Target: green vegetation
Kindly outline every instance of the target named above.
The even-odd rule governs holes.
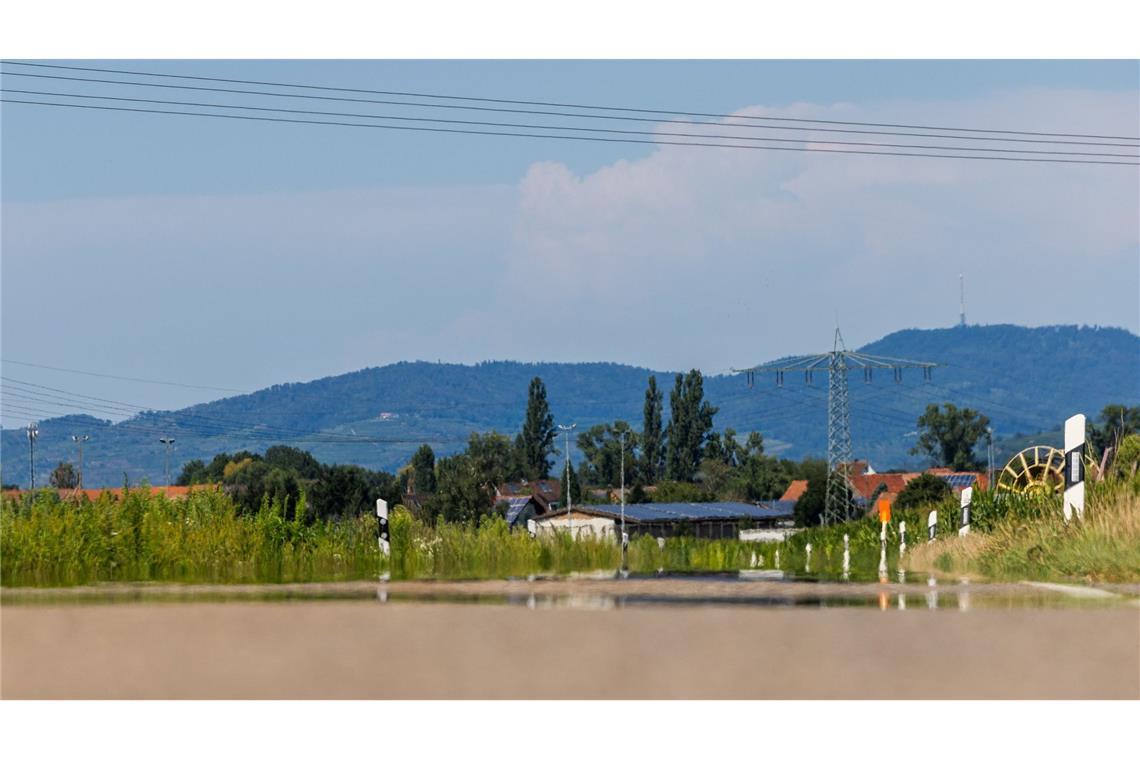
[[[941,409],[935,404],[930,404],[918,419],[917,426],[920,434],[910,454],[927,456],[938,465],[960,471],[970,471],[978,469],[980,464],[974,453],[975,448],[981,440],[987,437],[990,423],[989,418],[970,408],[959,408],[951,403],[945,403]]]
[[[172,500],[145,490],[132,490],[121,500],[105,494],[94,502],[85,499],[61,501],[53,491],[41,491],[19,500],[5,496],[0,507],[0,582],[6,586],[59,586],[111,581],[157,581],[199,583],[243,583],[329,581],[376,577],[381,568],[375,516],[367,514],[340,520],[311,520],[303,497],[293,510],[284,501],[264,499],[260,508],[251,515],[225,493],[212,490],[193,491],[185,500]]]
[[[976,531],[963,538],[951,533],[946,540],[920,546],[908,559],[908,568],[981,576],[997,580],[1058,580],[1096,582],[1140,582],[1140,479],[1134,478],[1130,481],[1119,481],[1090,485],[1084,519],[1063,520],[1061,501],[1056,498],[1022,506],[991,522],[986,531]]]
[[[718,409],[704,400],[703,378],[699,370],[693,369],[688,374],[676,374],[674,388],[670,394],[671,415],[666,430],[665,471],[667,479],[692,482],[700,466],[706,441],[713,428],[713,419]]]
[[[67,586],[101,582],[264,583],[335,581],[374,579],[389,569],[395,579],[429,578],[448,579],[489,578],[618,569],[621,549],[609,539],[572,540],[562,533],[531,538],[525,531],[510,532],[502,518],[485,516],[478,525],[443,522],[429,527],[401,506],[393,510],[391,526],[392,559],[385,558],[377,549],[375,516],[367,514],[348,519],[310,520],[300,516],[313,514],[303,502],[291,511],[282,501],[265,501],[257,513],[247,514],[224,492],[195,489],[185,500],[173,500],[138,489],[119,501],[106,494],[94,503],[85,499],[61,501],[52,491],[42,491],[21,500],[6,497],[0,507],[0,582],[5,586]],[[750,566],[751,550],[740,542],[677,538],[668,540],[663,550],[652,537],[642,536],[630,544],[629,567],[636,572],[733,570]]]
[[[945,480],[929,473],[924,473],[907,483],[894,502],[893,507],[897,510],[909,510],[927,504],[945,502],[952,499],[952,490]]]
[[[1088,485],[1085,520],[1064,523],[1061,496],[1032,497],[983,491],[975,494],[972,504],[971,534],[959,538],[960,504],[956,497],[902,507],[896,501],[887,527],[889,571],[892,579],[898,567],[899,526],[906,522],[908,548],[902,569],[923,572],[951,573],[993,580],[1043,579],[1077,581],[1140,582],[1140,477]],[[812,544],[811,574],[838,577],[842,571],[843,534],[850,534],[852,578],[873,578],[878,566],[880,525],[874,515],[844,524],[804,529],[779,546],[765,545],[761,551],[767,567],[771,567],[776,547],[781,551],[782,569],[803,573],[806,561],[806,544]],[[927,544],[927,516],[933,508],[937,510],[937,541]]]
[[[74,467],[70,462],[60,462],[52,471],[49,477],[49,483],[53,488],[62,489],[70,489],[78,487],[79,483],[78,473]]]
[[[541,379],[536,376],[530,381],[525,417],[522,429],[516,440],[517,453],[521,460],[522,473],[529,479],[542,479],[548,476],[551,465],[550,457],[554,450],[555,425],[547,399],[547,388]]]

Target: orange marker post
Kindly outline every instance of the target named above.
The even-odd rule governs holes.
[[[879,519],[881,523],[889,523],[891,519],[890,501],[886,498],[880,498],[878,502]]]

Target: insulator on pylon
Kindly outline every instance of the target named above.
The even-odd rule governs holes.
[[[809,371],[805,371],[805,383],[810,385],[811,383],[812,385],[812,373],[809,369]]]
[[[872,369],[869,367],[864,368],[864,382],[868,383],[872,382]]]
[[[902,379],[902,368],[897,368],[897,366],[894,370],[894,379],[896,383],[901,383]]]
[[[784,383],[784,376],[783,370],[777,370],[776,375],[776,380],[777,386],[782,387]]]

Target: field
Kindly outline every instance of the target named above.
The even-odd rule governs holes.
[[[369,514],[338,521],[305,521],[303,507],[293,511],[280,502],[267,502],[254,514],[241,514],[230,497],[215,491],[192,492],[185,500],[171,500],[139,490],[118,501],[106,495],[96,501],[61,501],[48,491],[22,501],[6,498],[0,508],[0,581],[5,586],[66,586],[105,582],[272,583],[374,580],[387,572],[394,578],[478,579],[618,569],[621,550],[610,540],[572,540],[561,534],[532,539],[525,531],[510,532],[502,519],[487,519],[477,526],[452,524],[422,525],[401,508],[394,511],[391,524],[392,559],[378,551],[376,518]],[[649,536],[632,542],[627,563],[632,572],[736,570],[749,567],[753,550],[738,542],[671,538],[663,549]]]
[[[303,501],[296,510],[267,500],[255,514],[243,514],[225,493],[198,490],[182,501],[139,490],[118,501],[106,495],[96,501],[61,501],[48,491],[21,501],[6,498],[0,508],[0,581],[5,586],[69,586],[100,582],[273,583],[373,580],[388,572],[393,579],[491,579],[619,569],[620,549],[609,540],[573,540],[562,534],[532,538],[524,531],[510,531],[500,518],[485,519],[478,525],[420,523],[401,507],[392,512],[392,558],[379,552],[374,515],[328,521],[306,520]],[[972,534],[957,537],[958,504],[952,499],[938,505],[938,541],[928,545],[925,528],[930,508],[896,512],[888,526],[888,572],[950,573],[981,579],[1024,579],[1124,583],[1140,581],[1140,481],[1091,484],[1085,520],[1064,523],[1058,498],[995,497],[985,491],[974,498]],[[631,542],[626,565],[631,573],[732,571],[751,568],[779,569],[793,576],[843,578],[843,534],[850,537],[850,580],[875,580],[879,561],[879,523],[869,517],[841,525],[803,530],[780,544],[745,544],[737,541],[670,538],[662,548],[655,539],[642,535]],[[899,565],[899,529],[906,522],[908,553]]]

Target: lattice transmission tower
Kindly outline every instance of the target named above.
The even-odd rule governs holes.
[[[828,450],[828,468],[825,507],[822,520],[825,525],[852,519],[852,490],[850,482],[852,453],[848,388],[848,372],[861,370],[866,383],[872,382],[874,370],[891,370],[896,383],[901,383],[903,369],[922,368],[924,381],[930,382],[936,363],[866,354],[847,350],[837,326],[832,351],[821,354],[798,356],[732,371],[746,376],[750,388],[754,386],[756,373],[774,373],[777,386],[783,386],[785,372],[803,372],[805,383],[812,386],[815,372],[825,370],[828,374],[828,415],[827,428]]]

